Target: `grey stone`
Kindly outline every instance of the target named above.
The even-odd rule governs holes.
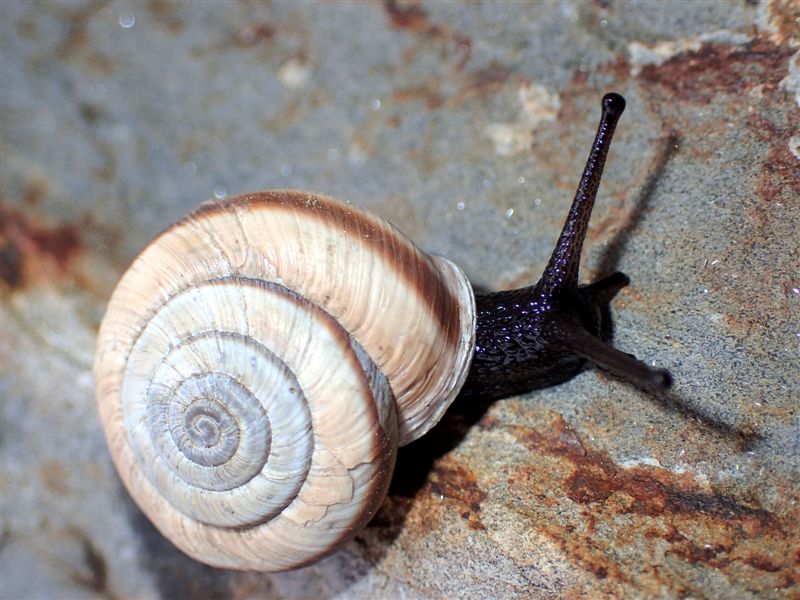
[[[1,188],[0,441],[3,492],[0,594],[3,598],[161,597],[386,598],[623,596],[788,597],[800,593],[797,558],[800,487],[800,265],[799,47],[796,4],[776,0],[764,2],[644,3],[250,3],[0,3]],[[672,370],[677,385],[657,398],[592,368],[563,385],[481,407],[456,403],[438,428],[400,453],[392,489],[372,524],[339,552],[302,571],[275,575],[218,571],[186,558],[155,531],[126,495],[111,465],[96,412],[91,371],[94,339],[109,293],[127,265],[152,236],[204,200],[260,189],[292,187],[324,192],[387,216],[423,248],[461,263],[477,287],[495,289],[533,282],[545,264],[572,197],[598,119],[600,96],[611,89],[625,94],[629,107],[618,128],[584,254],[584,282],[620,269],[633,279],[613,302],[617,347]]]

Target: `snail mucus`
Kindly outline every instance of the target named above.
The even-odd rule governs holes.
[[[533,287],[476,295],[462,270],[447,259],[426,255],[384,219],[319,194],[291,190],[265,191],[204,205],[162,233],[138,256],[115,289],[100,328],[94,369],[99,410],[114,464],[132,497],[161,533],[191,557],[215,567],[278,572],[309,564],[334,551],[366,525],[385,497],[399,447],[420,437],[435,425],[458,394],[499,398],[566,381],[588,361],[651,391],[669,388],[671,376],[609,346],[601,337],[608,302],[629,280],[620,272],[585,286],[577,285],[581,251],[613,132],[626,102],[613,92],[603,97],[601,121],[573,203],[543,276]]]

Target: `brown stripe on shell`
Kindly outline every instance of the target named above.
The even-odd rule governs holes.
[[[378,476],[373,478],[368,492],[364,497],[368,502],[359,513],[359,518],[333,543],[326,549],[304,561],[286,568],[287,571],[312,564],[337,551],[341,546],[364,528],[377,511],[386,496],[395,465],[397,453],[397,445],[391,441],[396,437],[396,419],[392,419],[389,425],[394,428],[394,432],[387,432],[378,412],[377,404],[371,403],[368,407],[371,420],[383,433],[382,437],[374,436],[374,456],[383,458],[385,467],[378,471]],[[329,331],[336,340],[344,346],[354,348],[359,345],[330,314],[320,307],[285,287],[273,282],[234,276],[215,279],[207,282],[213,284],[222,284],[230,282],[242,285],[249,285],[282,294],[304,310],[314,313],[326,324]],[[371,388],[365,372],[359,367],[356,371],[360,374],[364,389]],[[250,529],[264,523],[258,523],[250,527],[246,526],[234,529],[243,530]],[[355,351],[347,355],[356,364]]]
[[[369,407],[370,417],[383,433],[381,437],[375,435],[375,456],[383,458],[384,467],[379,470],[378,475],[372,479],[369,491],[364,497],[368,502],[359,513],[359,519],[351,524],[350,530],[345,532],[327,549],[290,568],[294,569],[311,564],[333,553],[363,529],[376,513],[387,494],[396,461],[397,451],[397,444],[392,442],[396,437],[396,417],[386,424],[394,430],[387,432],[379,414],[377,403],[372,403]],[[279,290],[306,310],[313,310],[326,322],[331,333],[354,349],[359,345],[331,315],[323,309],[288,289],[272,282],[253,280],[256,285]],[[365,372],[359,369],[365,388],[372,388]]]
[[[200,216],[210,216],[235,209],[243,209],[251,211],[284,206],[288,210],[302,210],[310,216],[349,235],[356,234],[363,243],[379,253],[383,260],[394,265],[398,277],[413,289],[439,325],[449,347],[459,344],[460,332],[454,324],[454,317],[459,314],[459,299],[448,289],[439,284],[439,275],[429,258],[404,236],[407,244],[398,243],[398,239],[390,234],[395,228],[379,217],[368,212],[329,197],[296,190],[272,190],[242,195],[219,201],[205,202],[194,211],[163,232],[163,235],[187,222]]]

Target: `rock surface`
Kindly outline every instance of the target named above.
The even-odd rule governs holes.
[[[630,597],[790,597],[800,594],[800,414],[800,33],[798,5],[790,1],[621,4],[613,2],[525,4],[385,3],[1,3],[0,7],[2,155],[0,226],[2,538],[0,592],[3,598],[269,598]],[[629,107],[618,128],[584,254],[583,281],[621,269],[634,282],[613,301],[617,347],[672,369],[677,383],[672,393],[656,398],[592,368],[559,386],[484,406],[457,402],[429,436],[401,450],[391,490],[371,526],[335,555],[301,571],[272,575],[217,571],[187,559],[149,525],[122,488],[108,457],[95,407],[91,366],[96,329],[117,278],[148,239],[201,201],[258,189],[295,186],[350,200],[392,220],[426,251],[445,255],[462,265],[477,287],[493,290],[531,282],[543,267],[567,210],[597,122],[600,96],[611,89],[625,94]]]

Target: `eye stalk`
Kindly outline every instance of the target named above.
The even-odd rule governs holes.
[[[602,98],[602,114],[595,138],[570,210],[545,271],[536,285],[516,290],[504,291],[477,296],[477,343],[472,365],[464,390],[465,394],[496,398],[517,394],[562,382],[573,376],[587,360],[641,387],[654,391],[663,391],[672,386],[672,376],[668,371],[651,367],[632,356],[615,349],[603,341],[603,332],[609,328],[606,319],[608,303],[619,290],[630,282],[626,275],[617,273],[588,285],[578,286],[581,252],[614,131],[626,104],[621,94],[609,93]]]

